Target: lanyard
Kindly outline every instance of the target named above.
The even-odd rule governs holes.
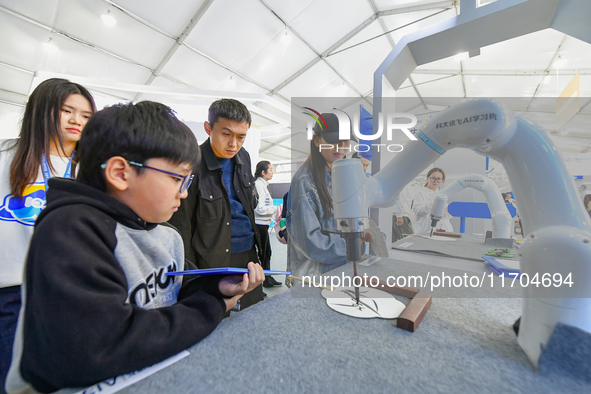
[[[43,151],[42,156],[42,163],[41,161],[42,170],[44,181],[46,192],[48,189],[48,179],[51,178],[51,174],[49,170],[49,167],[45,153]],[[67,166],[63,177],[66,178],[71,178],[71,172],[72,160],[75,152],[73,151]]]

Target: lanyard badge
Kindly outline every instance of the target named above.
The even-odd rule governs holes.
[[[46,192],[48,189],[48,179],[51,178],[51,174],[49,168],[49,167],[45,153],[43,151],[42,156],[42,163],[41,161],[42,170],[44,181]],[[75,152],[72,152],[72,154],[69,161],[65,172],[63,177],[66,178],[71,178],[71,172],[72,160]]]

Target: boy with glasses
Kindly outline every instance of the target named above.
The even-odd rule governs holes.
[[[176,229],[165,223],[179,207],[191,182],[193,169],[199,165],[199,147],[191,131],[164,105],[152,102],[142,102],[137,104],[119,105],[105,109],[92,116],[78,145],[80,164],[77,180],[50,178],[46,207],[37,220],[26,263],[23,297],[11,367],[6,386],[8,392],[22,392],[32,388],[43,393],[69,387],[83,387],[155,364],[193,345],[211,333],[241,296],[261,284],[264,279],[263,269],[257,264],[249,264],[249,274],[188,279],[180,276],[166,276],[167,272],[196,268],[193,264],[185,260],[182,239]]]

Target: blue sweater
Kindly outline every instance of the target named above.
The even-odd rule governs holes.
[[[251,249],[254,245],[254,233],[251,222],[244,209],[240,201],[237,197],[232,180],[233,178],[235,165],[232,159],[217,158],[222,168],[222,180],[229,196],[232,216],[231,231],[231,253],[240,253]]]

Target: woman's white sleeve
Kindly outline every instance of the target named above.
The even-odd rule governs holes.
[[[426,216],[430,214],[431,208],[431,204],[429,204],[422,192],[418,192],[414,197],[413,202],[413,210],[416,216]]]

